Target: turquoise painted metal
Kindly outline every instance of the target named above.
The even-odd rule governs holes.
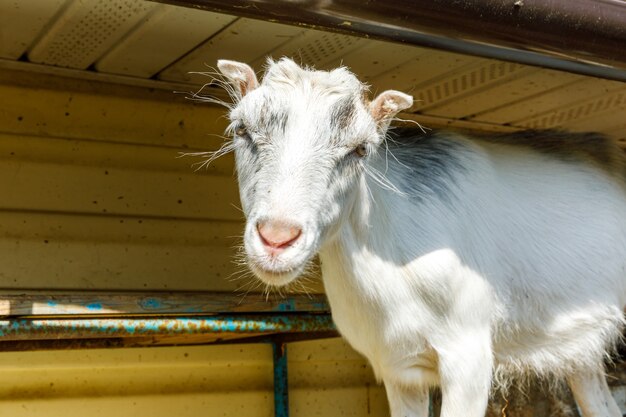
[[[80,318],[11,318],[0,321],[0,343],[42,343],[58,341],[104,340],[117,340],[127,338],[226,333],[233,333],[255,335],[266,334],[271,336],[264,341],[272,343],[274,371],[274,417],[289,417],[287,353],[287,339],[318,334],[323,337],[336,330],[330,314],[292,313],[268,314],[239,314],[204,316],[170,317],[145,317],[123,318],[88,316]],[[91,303],[86,307],[91,310],[99,310],[102,306],[98,303]],[[293,307],[288,305],[287,310]]]
[[[274,393],[274,417],[289,417],[288,382],[287,351],[287,344],[279,341],[275,341],[272,343],[273,353],[273,371]]]
[[[38,340],[117,337],[191,335],[215,333],[234,333],[249,334],[272,333],[326,332],[334,331],[335,327],[329,314],[281,314],[277,315],[266,314],[262,315],[220,315],[195,317],[141,318],[52,318],[48,319],[36,318],[28,318],[0,320],[0,341],[19,340]]]

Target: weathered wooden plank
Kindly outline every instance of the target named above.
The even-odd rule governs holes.
[[[270,296],[254,293],[243,295],[230,292],[72,292],[22,293],[0,293],[0,315],[5,317],[26,316],[108,315],[120,316],[191,314],[228,313],[251,313],[280,312],[284,313],[311,312],[326,313],[330,310],[325,296],[321,294],[293,294],[283,297]]]

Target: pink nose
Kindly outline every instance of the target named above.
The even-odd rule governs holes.
[[[274,249],[283,249],[293,244],[300,236],[302,231],[301,228],[292,224],[288,224],[283,222],[270,220],[271,221],[261,222],[257,224],[257,229],[260,237],[265,246]]]

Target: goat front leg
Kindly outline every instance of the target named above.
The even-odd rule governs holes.
[[[583,417],[621,417],[622,414],[610,391],[603,372],[596,372],[580,373],[568,377],[568,383]]]
[[[392,383],[385,382],[385,387],[389,403],[391,417],[429,417],[429,392],[427,387],[418,387],[420,388],[407,387]]]
[[[439,363],[439,374],[442,393],[442,400],[441,417],[484,417],[486,410],[491,384],[493,361],[489,329],[479,329],[449,338],[444,345],[437,348]]]

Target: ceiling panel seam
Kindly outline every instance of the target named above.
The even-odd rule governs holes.
[[[28,62],[28,55],[32,50],[45,36],[49,29],[55,25],[58,20],[67,10],[70,6],[75,0],[66,0],[65,2],[53,16],[43,26],[40,31],[23,53],[21,59]]]
[[[551,123],[557,122],[557,125],[571,120],[576,117],[576,121],[595,117],[599,114],[615,110],[614,106],[620,105],[620,101],[624,101],[626,97],[626,89],[615,90],[608,94],[603,92],[586,100],[576,103],[535,114],[512,122],[512,124],[527,127],[529,122],[531,127],[549,127]],[[579,114],[582,110],[589,106],[596,107],[591,111],[583,115]],[[614,104],[615,95],[617,100]],[[546,119],[551,117],[551,121]],[[539,123],[542,119],[543,123]]]
[[[574,86],[585,81],[584,79],[578,79],[567,83],[554,86],[537,93],[522,97],[521,98],[504,103],[502,103],[490,108],[476,113],[471,116],[471,119],[475,119],[480,122],[479,116],[486,114],[503,109],[505,109],[510,106],[520,104],[526,101],[536,99],[549,94],[556,92],[561,89],[569,87]],[[545,111],[548,112],[553,111],[559,107],[555,107]],[[514,123],[510,121],[508,122],[504,122],[505,125]]]
[[[93,61],[88,68],[94,68],[94,71],[99,72],[95,67],[99,61],[105,57],[115,49],[127,38],[135,32],[142,26],[151,18],[156,15],[163,12],[165,6],[160,4],[156,6],[140,19],[132,26],[122,35],[121,35],[117,41],[113,43],[97,57]]]
[[[201,42],[191,49],[154,74],[150,79],[159,80],[164,78],[160,78],[163,72],[175,66],[186,58],[199,48],[212,40],[221,34],[225,31],[231,28],[231,27],[242,19],[238,17],[227,24],[219,30],[203,41]]]
[[[428,104],[424,107],[418,110],[425,113],[429,111],[433,111],[450,103],[473,95],[487,91],[492,88],[506,84],[513,79],[535,73],[540,70],[530,67],[526,67],[516,64],[494,61],[492,62],[506,66],[510,65],[513,70],[509,74],[501,76],[502,78],[491,81],[487,81],[482,85],[480,85],[475,88],[471,88],[464,92],[460,92],[456,95],[453,94],[447,98],[443,97],[441,100]],[[422,90],[421,94],[427,93],[431,90],[439,88],[445,88],[447,83],[455,79],[453,78],[443,81],[442,83],[431,85],[428,89]],[[476,69],[480,69],[485,65],[482,63],[476,66]],[[453,71],[458,73],[460,71]]]

